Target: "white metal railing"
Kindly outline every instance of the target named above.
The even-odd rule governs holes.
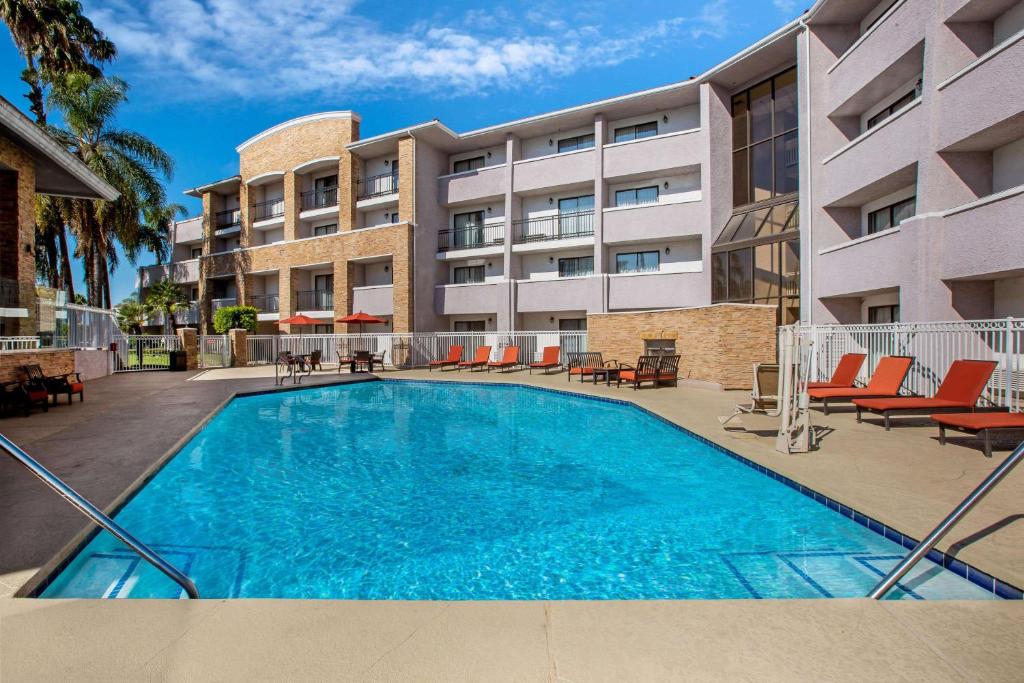
[[[226,335],[200,335],[199,340],[199,367],[205,368],[229,367],[231,364],[231,353],[229,337]]]
[[[180,339],[175,335],[120,335],[113,340],[117,346],[115,357],[115,372],[128,372],[158,370],[167,370],[170,366],[170,352],[181,350]]]
[[[479,346],[491,346],[490,360],[499,360],[507,346],[519,346],[521,363],[540,361],[545,346],[561,346],[563,363],[568,353],[587,350],[587,332],[536,331],[504,332],[374,333],[366,334],[249,335],[247,340],[250,365],[273,364],[281,350],[297,354],[309,354],[319,349],[323,363],[332,364],[337,362],[339,348],[344,354],[359,350],[384,355],[385,365],[393,367],[424,367],[429,361],[446,357],[450,346],[462,345],[464,359],[471,359]]]
[[[0,351],[6,351],[36,349],[40,347],[40,339],[36,336],[11,336],[7,337],[0,337]]]
[[[865,353],[868,357],[861,369],[858,380],[866,384],[880,357],[887,355],[913,356],[915,360],[904,384],[904,392],[927,396],[933,395],[954,360],[963,359],[993,360],[998,364],[982,396],[981,404],[1006,407],[1013,411],[1024,411],[1024,318],[916,323],[838,325],[800,325],[797,330],[813,339],[810,376],[814,380],[828,380],[844,352]]]

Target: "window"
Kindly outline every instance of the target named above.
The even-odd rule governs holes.
[[[615,206],[630,206],[657,203],[659,196],[659,190],[657,186],[650,186],[616,191],[615,196]]]
[[[484,270],[484,266],[475,266],[455,267],[453,270],[453,284],[467,284],[480,283],[484,282],[485,277]]]
[[[314,276],[314,289],[317,291],[333,291],[333,274],[321,274]]]
[[[587,331],[587,318],[580,318],[578,319],[558,319],[559,331],[566,332]]]
[[[477,321],[454,321],[454,332],[481,332],[485,331],[485,321],[481,320]]]
[[[868,307],[868,324],[880,324],[895,323],[900,321],[900,306],[898,305],[889,305]]]
[[[326,235],[333,234],[337,232],[337,224],[329,224],[325,225],[319,225],[314,227],[313,232],[314,236],[321,236]]]
[[[656,356],[671,356],[676,355],[676,340],[672,339],[646,339],[644,342],[644,354]]]
[[[593,234],[593,221],[594,199],[592,195],[558,199],[558,237],[569,237],[584,236]]]
[[[634,273],[657,272],[660,266],[660,252],[656,251],[621,253],[616,255],[616,273]]]
[[[777,324],[790,324],[799,320],[800,310],[800,239],[784,239],[793,236],[793,232],[785,231],[782,239],[775,241],[756,240],[742,245],[715,246],[711,258],[713,303],[728,302],[767,304],[777,306]]]
[[[191,247],[191,258],[194,259],[199,258],[202,254],[202,247]]]
[[[887,119],[900,110],[915,100],[918,94],[920,85],[913,90],[904,95],[887,107],[867,120],[866,129],[871,129]]]
[[[614,132],[614,142],[621,142],[646,138],[658,135],[658,125],[656,121],[646,123],[616,128]]]
[[[916,214],[916,197],[912,197],[868,213],[867,234],[873,234],[897,226],[903,221]]]
[[[454,247],[465,247],[483,243],[483,235],[484,211],[472,211],[453,215],[454,239]]]
[[[394,224],[399,222],[399,215],[397,212],[393,212],[389,214],[389,219],[390,223]]]
[[[594,133],[560,139],[558,142],[558,153],[568,152],[591,148],[595,147],[595,142]]]
[[[314,326],[313,334],[334,334],[334,329],[333,325],[329,324],[318,324]]]
[[[338,184],[338,176],[335,174],[314,179],[314,186],[315,190],[320,191],[336,188]]]
[[[558,259],[558,267],[559,277],[577,277],[591,275],[593,274],[593,256],[587,256],[585,257],[570,257]]]
[[[798,191],[798,144],[797,75],[794,67],[732,96],[733,178],[733,206],[739,206],[767,200]]]
[[[479,156],[471,158],[460,160],[454,162],[453,172],[458,173],[470,171],[484,167],[485,163],[485,156]]]

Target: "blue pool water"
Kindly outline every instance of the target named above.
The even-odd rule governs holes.
[[[395,599],[626,599],[861,597],[906,552],[903,548],[634,407],[519,387],[417,382],[372,382],[234,399],[119,512],[116,519],[193,578],[204,597]],[[96,536],[46,589],[43,597],[180,597],[181,590],[104,532]],[[894,598],[988,598],[990,593],[926,561],[890,596]]]

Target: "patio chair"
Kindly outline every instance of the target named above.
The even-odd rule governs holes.
[[[930,419],[938,424],[939,430],[939,443],[944,446],[946,442],[946,430],[951,429],[957,431],[982,436],[985,457],[992,457],[992,435],[1010,432],[1024,432],[1024,413],[996,412],[968,413],[936,414],[931,415]]]
[[[619,365],[618,361],[613,359],[606,361],[604,360],[601,352],[572,352],[567,354],[568,379],[570,382],[573,376],[579,376],[581,384],[586,376],[592,376],[595,369],[599,369],[610,368],[617,369]]]
[[[337,372],[340,374],[343,367],[352,363],[353,359],[352,353],[348,345],[344,344],[340,344],[336,346],[337,368]]]
[[[49,394],[45,389],[36,389],[31,393],[26,382],[16,381],[0,382],[0,407],[4,412],[16,410],[23,411],[26,417],[30,415],[32,404],[37,403],[43,407],[44,412],[48,412]]]
[[[378,354],[371,354],[372,363],[377,365],[382,372],[384,369],[384,365],[387,352],[385,349]]]
[[[529,371],[531,375],[533,369],[544,369],[544,374],[548,374],[549,368],[561,368],[560,351],[560,346],[548,346],[543,349],[541,362],[534,362],[529,364]]]
[[[463,368],[469,368],[471,372],[477,367],[484,367],[488,362],[490,356],[491,348],[490,346],[479,346],[476,350],[473,359],[469,361],[461,361],[456,366],[459,371]]]
[[[853,387],[858,373],[866,358],[866,354],[858,353],[847,353],[842,356],[830,380],[826,381],[816,381],[807,383],[807,389],[818,388],[840,388]]]
[[[308,359],[308,364],[311,370],[322,370],[322,350],[317,349],[311,352]]]
[[[428,372],[437,367],[442,370],[448,366],[457,366],[461,360],[463,350],[463,346],[459,345],[453,345],[449,347],[448,356],[444,359],[428,361]]]
[[[908,356],[886,356],[881,358],[868,384],[864,387],[828,388],[821,388],[809,389],[807,393],[811,401],[821,401],[825,416],[829,414],[829,402],[850,402],[855,399],[866,398],[893,398],[899,396],[900,389],[915,358]]]
[[[634,390],[638,389],[642,382],[652,382],[656,388],[661,383],[671,382],[674,386],[677,382],[677,378],[679,355],[673,356],[640,356],[635,367],[627,364],[621,364],[618,376],[617,388],[624,381],[632,383]]]
[[[862,412],[867,411],[882,415],[886,432],[890,430],[890,418],[893,413],[924,415],[943,413],[974,412],[978,401],[997,365],[997,361],[977,360],[957,360],[952,363],[934,397],[898,397],[853,399],[857,412],[857,421],[862,422]]]
[[[350,373],[363,372],[372,372],[373,366],[373,355],[368,351],[355,351],[350,362]]]
[[[27,364],[19,367],[29,381],[44,385],[56,406],[59,395],[67,394],[69,406],[75,393],[80,396],[80,402],[84,402],[84,385],[79,372],[73,372],[54,375],[45,375],[39,364]]]
[[[737,404],[732,414],[718,418],[723,426],[736,417],[743,414],[759,414],[768,415],[778,407],[780,390],[780,366],[776,363],[753,363],[753,373],[754,373],[749,405]]]
[[[517,346],[508,346],[504,348],[502,359],[498,361],[488,362],[486,366],[488,373],[493,368],[506,372],[519,366],[519,356],[520,348]]]
[[[283,384],[286,378],[291,377],[295,383],[300,383],[302,378],[298,374],[304,371],[306,375],[311,374],[311,367],[305,363],[301,357],[293,355],[290,351],[284,350],[280,350],[275,365],[275,384]],[[277,378],[281,369],[284,369],[285,373],[280,375],[280,382]]]

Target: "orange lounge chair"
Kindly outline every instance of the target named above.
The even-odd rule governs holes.
[[[520,350],[518,346],[509,346],[504,349],[502,359],[499,361],[486,363],[488,374],[493,367],[500,370],[505,369],[505,370],[514,368],[519,365],[519,352]]]
[[[533,369],[543,369],[545,374],[548,374],[548,369],[555,367],[561,368],[560,353],[560,346],[548,346],[543,349],[542,361],[529,364],[530,375]]]
[[[652,382],[656,388],[659,383],[669,382],[676,386],[680,355],[671,356],[640,356],[635,368],[623,364],[618,374],[617,388],[624,381],[631,383],[636,391],[641,383],[647,381]]]
[[[432,371],[433,367],[438,367],[442,369],[447,366],[456,366],[460,363],[463,350],[463,346],[459,345],[450,346],[447,358],[440,360],[433,360],[428,363],[428,372]]]
[[[457,368],[460,372],[462,368],[469,368],[471,372],[473,368],[485,366],[488,362],[491,350],[491,346],[480,346],[476,349],[474,358],[469,361],[463,361],[458,363]]]
[[[856,353],[847,353],[842,356],[830,380],[826,381],[807,382],[807,389],[818,388],[844,388],[853,387],[857,375],[866,358],[866,354]]]
[[[932,414],[929,418],[939,425],[939,439],[940,445],[946,445],[946,428],[982,436],[984,440],[984,451],[987,458],[992,456],[991,436],[993,432],[1024,431],[1024,413],[996,412],[987,412],[983,413]]]
[[[862,411],[869,411],[883,416],[886,431],[890,430],[890,414],[896,412],[907,414],[925,414],[951,412],[973,412],[976,404],[997,365],[996,361],[968,360],[958,360],[953,362],[934,397],[903,397],[854,399],[853,402],[857,409],[857,422],[861,421]]]
[[[888,398],[897,397],[901,386],[915,358],[907,356],[886,356],[881,358],[867,387],[820,388],[808,389],[808,395],[812,401],[822,401],[824,414],[829,415],[828,402],[849,402],[855,399],[864,398]]]

